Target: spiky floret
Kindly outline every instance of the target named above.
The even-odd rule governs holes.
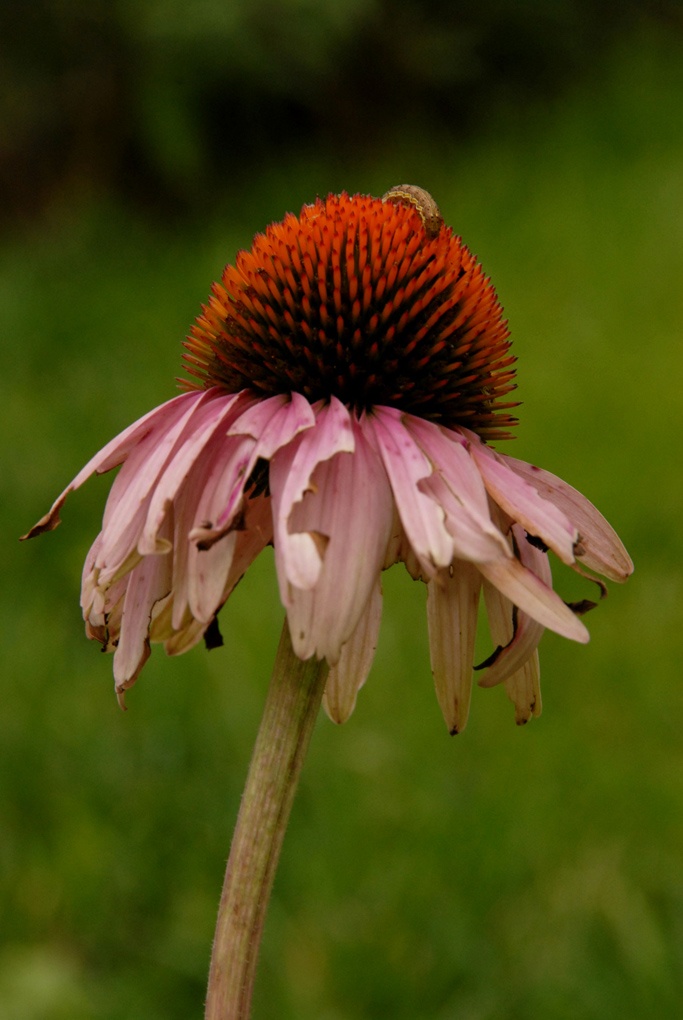
[[[238,252],[235,266],[228,265],[187,339],[186,369],[198,382],[183,382],[188,390],[217,385],[232,393],[247,388],[264,397],[297,391],[311,402],[335,396],[357,413],[378,404],[392,406],[447,426],[467,426],[485,439],[509,438],[506,429],[517,421],[505,411],[517,404],[501,401],[515,386],[509,335],[495,291],[476,260],[450,227],[443,226],[430,241],[420,214],[411,204],[343,193],[303,207],[299,217],[290,214],[255,237],[251,250]]]

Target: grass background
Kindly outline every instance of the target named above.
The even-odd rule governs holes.
[[[98,527],[110,479],[95,479],[68,501],[59,531],[22,547],[16,542],[91,454],[136,417],[173,394],[183,336],[223,265],[269,221],[330,190],[382,192],[405,179],[427,188],[492,276],[510,321],[518,364],[521,423],[510,452],[551,469],[588,495],[616,527],[636,561],[636,576],[587,619],[592,638],[586,649],[547,633],[541,647],[544,713],[520,730],[503,690],[476,691],[467,731],[449,738],[432,691],[426,636],[425,589],[398,567],[385,574],[385,614],[376,661],[352,719],[341,729],[320,718],[293,813],[266,927],[253,1015],[260,1020],[587,1020],[679,1018],[683,1007],[683,686],[681,682],[681,458],[683,363],[683,62],[677,40],[643,34],[619,44],[607,64],[553,103],[505,107],[477,137],[461,144],[415,130],[382,156],[341,165],[319,154],[265,165],[238,189],[216,194],[212,215],[170,226],[143,220],[110,198],[64,196],[38,224],[5,238],[0,251],[0,315],[2,322],[2,501],[0,787],[0,1015],[6,1020],[165,1020],[199,1017],[222,873],[282,619],[270,554],[259,559],[222,613],[225,648],[168,660],[157,647],[122,715],[114,699],[110,660],[84,639],[77,600],[81,563]],[[558,566],[555,583],[569,598],[586,589]]]

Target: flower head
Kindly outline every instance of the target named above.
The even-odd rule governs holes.
[[[506,398],[515,387],[508,332],[493,288],[472,254],[443,222],[433,199],[416,187],[400,186],[383,197],[332,195],[267,228],[224,272],[187,341],[185,391],[134,423],[91,459],[26,538],[56,527],[65,497],[91,475],[122,466],[109,495],[102,526],[84,565],[81,602],[88,635],[113,653],[118,698],[135,682],[154,642],[163,642],[169,655],[186,651],[203,637],[209,647],[221,642],[215,618],[236,584],[263,547],[273,544],[280,592],[297,656],[326,658],[330,665],[324,706],[337,723],[349,718],[372,663],[380,623],[382,570],[401,560],[414,578],[426,581],[430,649],[437,696],[451,733],[463,730],[469,709],[478,610],[482,588],[495,650],[483,665],[482,686],[505,683],[520,723],[540,713],[538,644],[545,628],[584,643],[589,635],[577,614],[593,604],[568,605],[553,591],[547,550],[582,573],[586,567],[619,582],[633,571],[627,552],[607,522],[582,495],[552,474],[495,451],[488,441],[507,438],[514,421]]]

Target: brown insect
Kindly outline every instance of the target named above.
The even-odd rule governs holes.
[[[393,187],[383,195],[382,200],[391,202],[396,204],[401,203],[413,206],[421,217],[428,241],[434,239],[439,233],[443,224],[443,218],[436,203],[430,194],[420,187],[405,184]]]

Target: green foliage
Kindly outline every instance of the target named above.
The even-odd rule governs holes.
[[[675,48],[645,37],[619,53],[610,70],[544,112],[514,107],[485,135],[455,150],[446,136],[413,134],[382,159],[341,168],[322,159],[273,164],[216,204],[212,217],[177,231],[145,225],[115,204],[63,201],[42,228],[6,243],[0,254],[0,312],[3,322],[2,450],[4,569],[1,576],[3,692],[0,720],[0,1015],[6,1020],[179,1020],[199,1016],[223,868],[281,623],[271,556],[262,556],[222,613],[225,648],[169,660],[157,648],[121,714],[114,699],[110,660],[84,639],[77,601],[80,567],[98,524],[110,479],[95,479],[68,500],[59,531],[20,547],[16,541],[94,451],[137,416],[173,394],[182,336],[223,265],[264,223],[331,189],[382,191],[404,179],[427,187],[494,279],[515,339],[522,406],[515,454],[550,468],[588,494],[617,528],[636,561],[636,576],[588,618],[592,644],[579,648],[548,634],[541,645],[544,714],[520,730],[502,689],[475,692],[470,723],[462,736],[448,737],[430,686],[424,589],[398,567],[385,574],[386,609],[376,662],[353,718],[341,729],[321,718],[295,805],[266,929],[254,1014],[260,1020],[566,1020],[678,1020],[683,996],[683,700],[680,684],[682,351],[683,165],[683,65]],[[586,594],[583,583],[557,566],[556,585],[570,598]]]
[[[35,0],[0,5],[0,104],[0,187],[6,199],[4,217],[30,214],[66,191],[110,192],[150,212],[203,212],[215,193],[258,176],[262,162],[326,151],[330,160],[352,163],[420,126],[457,139],[479,129],[502,104],[558,94],[579,76],[587,74],[622,33],[664,24],[681,38],[679,0],[561,0],[478,0],[477,4],[439,0],[94,0]]]

